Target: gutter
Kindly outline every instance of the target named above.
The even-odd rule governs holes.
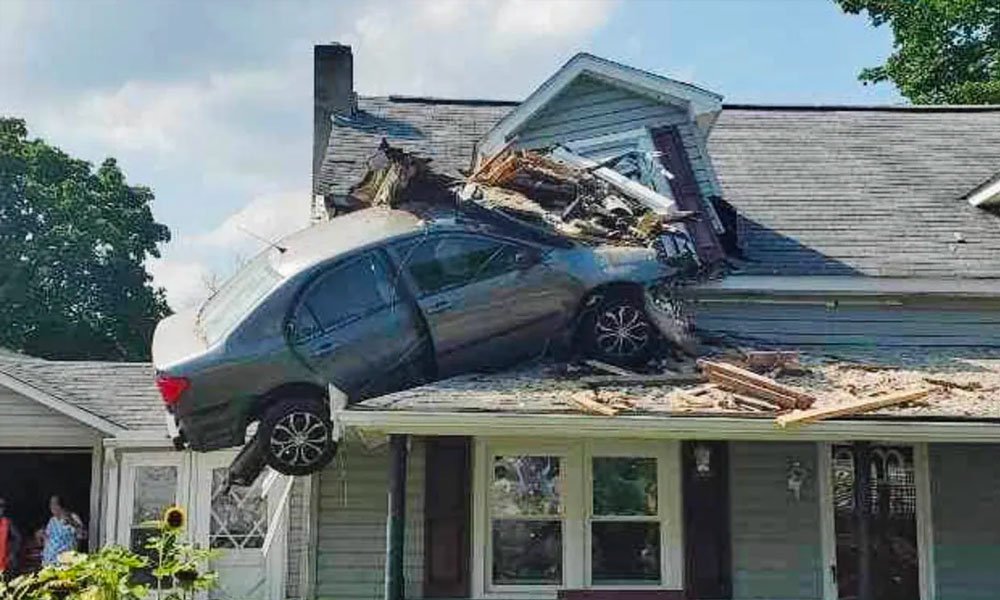
[[[689,415],[600,417],[588,415],[469,412],[435,412],[360,410],[340,411],[337,419],[346,427],[388,434],[408,434],[434,436],[458,435],[514,437],[549,437],[643,439],[710,439],[776,441],[844,441],[871,440],[901,442],[977,443],[1000,443],[1000,419],[963,420],[885,415],[875,417],[832,420],[782,429],[770,418]]]

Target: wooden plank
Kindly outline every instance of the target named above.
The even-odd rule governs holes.
[[[799,407],[801,400],[754,384],[717,371],[709,371],[708,376],[710,381],[725,389],[760,399],[772,402],[785,409],[794,409]]]
[[[580,383],[597,387],[618,385],[627,386],[678,385],[698,384],[706,382],[705,376],[700,374],[659,374],[661,375],[601,376],[587,376],[579,378]]]
[[[626,376],[634,376],[638,374],[623,368],[600,361],[592,359],[582,361],[584,364],[598,370],[615,375]]]
[[[776,421],[780,427],[803,424],[836,417],[859,414],[919,400],[925,397],[932,391],[928,388],[918,388],[894,392],[881,396],[867,398],[848,403],[802,411],[795,411],[786,415],[777,416]]]
[[[594,393],[590,391],[576,393],[569,397],[568,402],[576,408],[589,414],[604,416],[615,416],[618,412],[609,406],[599,403],[593,399]]]
[[[766,401],[738,394],[733,394],[733,398],[735,402],[761,411],[772,412],[779,411],[781,407]]]
[[[788,396],[798,399],[798,408],[809,408],[816,400],[815,396],[794,388],[779,383],[772,379],[729,364],[703,360],[697,362],[703,369],[723,374],[731,378],[743,381],[758,387],[771,390],[783,396]]]
[[[973,391],[980,390],[983,386],[978,382],[974,381],[965,383],[961,383],[949,380],[932,377],[923,377],[924,381],[928,383],[949,389],[958,389],[966,391]]]

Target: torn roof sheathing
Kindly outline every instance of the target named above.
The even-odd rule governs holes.
[[[803,356],[805,374],[782,376],[780,382],[809,391],[818,398],[812,408],[829,407],[877,394],[922,387],[931,388],[930,394],[918,403],[878,410],[868,414],[951,420],[982,419],[1000,419],[1000,349],[965,349],[962,355],[913,349],[872,357],[866,353],[850,357]],[[573,396],[592,388],[574,374],[568,374],[564,364],[535,363],[501,373],[466,375],[373,399],[352,406],[350,410],[363,410],[456,413],[570,414],[579,412],[570,401]],[[773,417],[774,413],[750,412],[737,406],[729,392],[715,388],[706,398],[713,402],[692,405],[675,392],[695,386],[622,385],[595,388],[595,400],[619,408],[619,415],[665,416],[698,414],[734,417]],[[871,357],[883,362],[877,364],[868,362]]]

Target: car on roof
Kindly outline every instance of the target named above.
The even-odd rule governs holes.
[[[651,248],[588,246],[511,222],[465,215],[429,217],[389,208],[368,208],[312,226],[271,245],[242,268],[199,308],[174,314],[158,323],[151,348],[157,379],[177,445],[202,452],[245,445],[276,471],[294,476],[314,472],[327,463],[337,450],[330,406],[331,390],[354,402],[461,373],[500,367],[545,351],[552,344],[578,343],[596,358],[624,364],[649,357],[658,335],[645,310],[644,288],[672,274]],[[248,427],[256,422],[256,431],[247,443]]]

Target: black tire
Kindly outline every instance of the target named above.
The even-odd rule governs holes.
[[[307,398],[281,400],[267,410],[258,427],[257,438],[262,447],[267,465],[284,475],[299,476],[318,472],[334,458],[338,445],[332,438],[333,428],[327,409],[322,401]]]
[[[579,337],[588,356],[606,362],[619,365],[637,365],[648,361],[654,350],[657,339],[656,328],[647,315],[641,291],[616,291],[607,293],[595,306],[588,310],[580,324]]]

